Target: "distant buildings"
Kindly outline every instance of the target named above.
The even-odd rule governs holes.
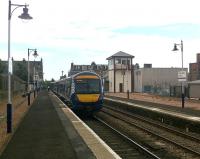
[[[42,59],[39,61],[30,61],[29,66],[30,64],[30,77],[33,77],[34,75],[34,66],[35,68],[35,80],[41,82],[44,80],[43,77],[44,73],[43,72],[43,60]],[[32,79],[33,81],[33,78],[29,78]]]
[[[189,87],[188,92],[190,94],[188,94],[190,98],[198,98],[200,101],[200,80],[197,80],[193,81],[189,81],[188,84],[188,89]]]
[[[34,79],[39,82],[43,81],[43,61],[42,59],[39,61],[29,61],[29,66],[30,70],[29,74],[30,79],[30,83],[33,83]],[[13,66],[13,75],[17,76],[19,78],[24,81],[27,81],[28,79],[28,60],[27,62],[24,58],[22,61],[17,61],[13,60],[12,62]],[[0,59],[0,74],[7,74],[8,64],[7,66],[7,61],[1,61]],[[35,67],[35,72],[34,70]]]
[[[104,85],[104,90],[107,91],[108,91],[108,65],[104,64],[97,64],[94,62],[92,62],[91,65],[76,65],[73,63],[71,63],[71,67],[69,73],[68,71],[68,76],[70,76],[83,71],[91,71],[95,72],[103,79]]]
[[[200,54],[199,52],[196,56],[196,62],[194,63],[190,63],[189,66],[189,76],[188,80],[191,81],[200,80]]]
[[[179,96],[181,92],[180,90],[181,88],[181,82],[178,81],[178,72],[183,70],[181,69],[183,68],[152,68],[152,65],[150,64],[145,64],[143,68],[139,68],[134,70],[134,90],[135,92],[152,93],[162,95],[173,95]],[[187,68],[184,68],[184,72],[185,70],[188,75],[188,71]],[[176,89],[179,88],[178,90]]]
[[[73,63],[71,63],[71,67],[69,73],[68,71],[68,76],[69,76],[73,75],[82,71],[93,71],[100,75],[100,76],[105,78],[107,76],[106,74],[108,69],[108,65],[104,64],[97,64],[94,62],[92,62],[91,65],[76,65]]]
[[[82,71],[93,71],[99,74],[104,80],[105,85],[104,86],[106,91],[113,92],[139,92],[154,93],[162,95],[168,95],[173,94],[178,91],[170,90],[174,87],[179,87],[179,94],[180,90],[181,82],[178,81],[178,72],[182,70],[182,68],[152,68],[152,64],[145,64],[143,68],[139,68],[139,64],[133,65],[133,60],[134,56],[129,54],[122,51],[120,51],[107,58],[108,62],[108,65],[104,65],[100,64],[98,65],[93,62],[89,65],[76,65],[73,63],[71,63],[71,67],[68,76],[75,74]],[[188,76],[188,72],[187,68],[184,68],[184,71],[186,71]]]

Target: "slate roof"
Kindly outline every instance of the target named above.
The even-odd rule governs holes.
[[[120,51],[107,58],[107,60],[109,60],[115,57],[125,57],[126,59],[126,57],[130,58],[134,58],[134,56],[129,54],[122,51]]]

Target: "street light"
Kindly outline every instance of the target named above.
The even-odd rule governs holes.
[[[7,133],[11,133],[12,131],[12,108],[11,91],[11,80],[12,68],[11,70],[12,66],[11,63],[12,59],[11,61],[10,50],[10,23],[12,15],[15,10],[20,7],[26,7],[24,8],[23,9],[23,13],[19,16],[18,16],[19,18],[27,20],[32,19],[32,18],[28,13],[28,9],[26,3],[25,5],[13,4],[12,5],[11,0],[9,0],[8,11],[8,95],[7,112]],[[12,6],[16,6],[15,7],[12,11],[11,8]]]
[[[186,74],[183,68],[183,42],[182,39],[180,44],[175,43],[174,46],[173,50],[171,51],[176,51],[180,50],[176,47],[179,46],[180,46],[181,50],[181,59],[182,67],[182,71],[181,71],[183,75],[183,79],[181,81],[181,89],[182,95],[181,93],[182,103],[182,108],[184,108],[184,97],[185,99],[184,89],[183,80],[187,79],[186,78]]]
[[[34,83],[34,99],[35,97],[35,90],[36,85],[35,81],[36,83],[35,76],[36,76],[35,69],[35,60],[34,61],[34,77],[33,75],[34,79],[33,77]],[[38,55],[36,50],[35,52],[34,50],[34,55],[33,53],[34,58],[36,59]]]
[[[28,89],[28,105],[30,105],[30,71],[29,60],[30,52],[33,51],[34,51],[34,54],[37,54],[37,49],[29,49],[28,47],[28,79],[27,83]]]

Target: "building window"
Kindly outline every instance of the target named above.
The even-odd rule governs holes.
[[[126,63],[127,60],[122,60],[122,64],[126,65],[127,61]]]
[[[115,63],[117,64],[121,64],[121,59],[119,58],[117,58]]]
[[[109,65],[113,65],[113,60],[110,60],[108,61]]]

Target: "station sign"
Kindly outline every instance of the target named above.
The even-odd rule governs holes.
[[[186,81],[186,77],[187,77],[186,71],[178,71],[178,81]]]

